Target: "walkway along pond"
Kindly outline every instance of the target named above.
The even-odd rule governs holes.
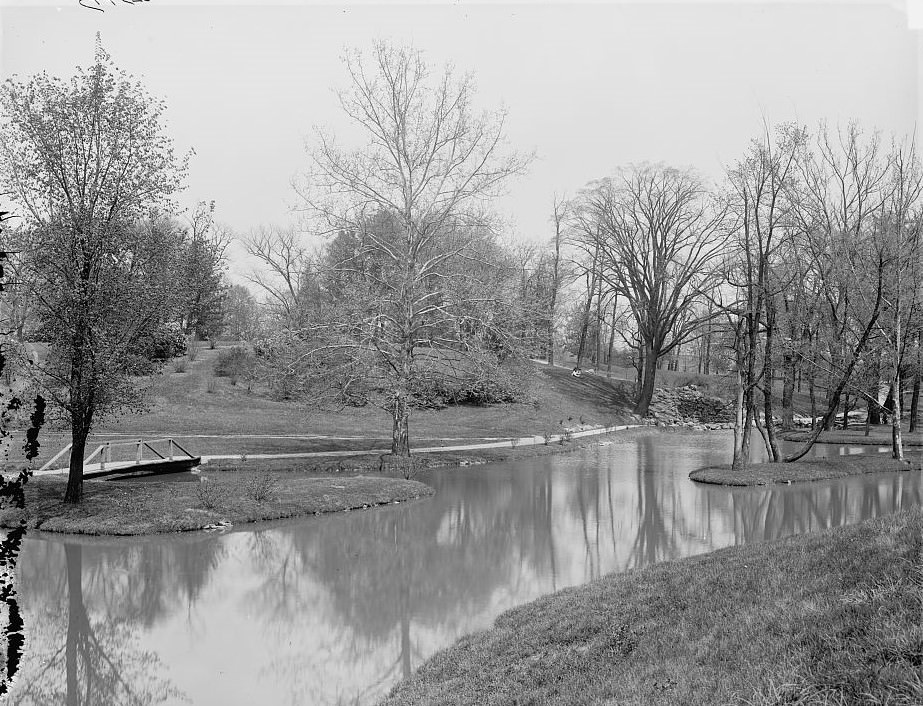
[[[26,654],[8,703],[20,706],[51,703],[96,704],[372,704],[429,656],[469,632],[489,626],[499,612],[563,587],[584,583],[601,575],[743,543],[760,541],[852,523],[920,504],[923,499],[919,457],[914,458],[914,471],[783,486],[734,489],[696,484],[686,478],[691,469],[729,459],[731,435],[648,431],[572,453],[476,467],[431,471],[420,478],[436,488],[436,497],[415,503],[325,517],[258,525],[222,534],[199,533],[114,540],[28,534],[20,560],[20,599],[27,631]],[[877,448],[818,447],[820,454],[878,453]]]

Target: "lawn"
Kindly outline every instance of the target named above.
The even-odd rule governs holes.
[[[228,378],[214,376],[214,368],[220,350],[203,349],[185,367],[167,363],[162,374],[152,378],[147,391],[147,410],[136,414],[125,414],[113,420],[102,420],[89,439],[88,452],[103,442],[166,436],[174,437],[194,455],[316,452],[384,448],[390,447],[391,417],[375,406],[351,407],[339,410],[319,409],[295,402],[274,400],[259,390],[248,391],[243,383],[232,385]],[[439,411],[417,410],[411,415],[411,443],[426,446],[563,432],[565,428],[621,423],[628,418],[630,387],[625,383],[591,375],[573,378],[568,370],[537,364],[526,402],[481,406],[452,406]],[[70,440],[64,430],[47,427],[40,436],[41,452],[36,462],[38,468]],[[21,463],[21,439],[10,440],[8,461],[0,465],[11,471]]]
[[[316,477],[289,471],[262,470],[257,472],[219,471],[175,477],[172,481],[141,479],[113,481],[97,480],[84,482],[84,499],[77,505],[62,503],[66,480],[48,477],[33,479],[26,485],[26,510],[0,510],[0,527],[16,526],[21,518],[25,519],[28,527],[48,531],[101,535],[129,535],[187,531],[259,521],[360,509],[432,496],[433,489],[416,481],[384,477]]]
[[[875,425],[870,427],[868,436],[862,428],[845,430],[837,429],[821,432],[817,442],[822,443],[856,445],[875,445],[890,446],[892,442],[890,425]],[[923,446],[923,432],[917,431],[910,433],[906,422],[902,430],[902,442],[905,447]],[[795,430],[797,431],[779,432],[779,438],[795,442],[805,441],[811,433],[809,430]]]
[[[817,481],[871,473],[880,473],[913,470],[910,460],[900,461],[889,458],[856,455],[842,458],[809,460],[786,463],[766,463],[752,464],[742,471],[732,471],[730,465],[701,468],[690,473],[689,478],[696,482],[733,486],[746,486]]]
[[[426,661],[410,679],[398,685],[384,704],[575,704],[748,704],[752,706],[775,704],[889,704],[893,706],[923,703],[923,604],[923,511],[916,509],[833,531],[737,547],[602,578],[589,584],[555,593],[501,615],[492,629],[470,635]]]

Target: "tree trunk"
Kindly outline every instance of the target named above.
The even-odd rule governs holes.
[[[734,446],[732,462],[732,471],[742,471],[748,463],[749,449],[749,442],[745,435],[745,397],[743,372],[738,361],[737,372],[737,391],[735,403]]]
[[[894,408],[892,416],[892,455],[894,459],[903,461],[904,457],[902,441],[902,413],[902,394],[900,394],[901,384],[900,372],[896,372],[896,378],[894,382],[894,387],[899,393],[895,395],[894,402]]]
[[[581,323],[581,330],[577,354],[576,366],[581,369],[585,351],[587,334],[590,318],[590,312],[596,288],[596,269],[598,257],[598,248],[594,255],[591,271],[587,273],[587,298]]]
[[[809,373],[808,381],[811,413],[811,430],[814,429],[816,422],[815,422],[817,414],[816,399],[816,395],[814,381],[814,373],[813,370]]]
[[[770,462],[778,462],[781,457],[775,436],[773,402],[773,390],[774,374],[773,357],[774,311],[771,316],[767,310],[767,317],[763,372],[763,401],[765,430],[761,430],[761,434],[763,434],[769,456]]]
[[[793,407],[793,399],[795,388],[796,369],[795,358],[792,354],[787,354],[784,359],[783,364],[783,370],[784,376],[782,394],[782,429],[787,431],[793,429],[794,425],[793,418],[794,414]]]
[[[597,296],[596,319],[596,336],[595,363],[594,367],[598,371],[601,366],[603,325],[604,317],[603,305],[602,278],[598,276],[597,280],[598,284]]]
[[[392,442],[391,455],[407,458],[410,456],[409,429],[409,407],[406,390],[399,390],[394,398],[392,413]]]
[[[642,382],[637,401],[633,412],[643,417],[647,415],[654,389],[656,377],[656,363],[660,355],[659,351],[655,351],[649,346],[645,346],[643,373]]]
[[[78,422],[72,424],[71,444],[68,479],[64,501],[70,503],[79,503],[82,499],[84,463],[88,433],[88,427]]]
[[[883,407],[884,422],[887,422],[893,419],[893,413],[895,408],[894,389],[893,381],[890,385]]]
[[[611,377],[612,357],[615,333],[615,327],[617,315],[617,307],[618,297],[615,293],[613,300],[612,313],[612,317],[609,334],[607,354],[607,378]]]
[[[920,373],[918,372],[914,379],[909,414],[909,430],[912,434],[916,430],[920,392]]]

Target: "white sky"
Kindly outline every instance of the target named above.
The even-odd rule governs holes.
[[[923,25],[923,9],[913,0],[909,14],[901,0],[853,1],[624,2],[583,4],[381,3],[244,3],[155,0],[134,6],[104,3],[105,13],[79,8],[76,2],[0,2],[0,78],[46,71],[63,76],[91,63],[96,30],[116,63],[143,79],[149,91],[168,101],[168,128],[181,151],[195,147],[184,201],[216,200],[219,219],[242,233],[261,224],[293,221],[291,178],[308,163],[304,143],[315,123],[346,134],[332,89],[345,86],[345,72],[339,58],[345,47],[367,47],[375,37],[416,45],[436,67],[447,61],[476,75],[482,107],[507,106],[508,136],[513,147],[539,155],[529,174],[515,183],[496,206],[520,237],[542,239],[550,236],[549,214],[554,193],[572,194],[589,180],[606,175],[619,165],[646,159],[693,166],[713,178],[742,153],[765,117],[771,122],[798,119],[813,126],[822,117],[833,123],[855,118],[884,132],[910,133],[920,115],[920,32],[907,27]]]

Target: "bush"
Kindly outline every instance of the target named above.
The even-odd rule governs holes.
[[[267,472],[248,474],[244,482],[244,490],[247,497],[256,502],[263,502],[271,498],[279,484],[278,478],[272,474]]]
[[[209,478],[202,476],[196,489],[196,493],[200,506],[207,510],[216,509],[224,499],[225,489],[221,486],[217,480],[210,480]]]
[[[412,404],[416,407],[426,409],[442,409],[449,405],[470,405],[481,406],[491,404],[511,403],[521,401],[526,397],[529,377],[524,367],[513,363],[500,364],[494,363],[486,363],[476,370],[458,375],[436,375],[415,380],[412,387]]]
[[[174,321],[161,325],[156,329],[147,333],[139,342],[139,346],[143,355],[151,360],[164,361],[183,355],[186,351],[186,342],[180,325]]]
[[[254,368],[255,358],[247,349],[241,346],[234,346],[220,351],[214,369],[214,374],[219,377],[228,377],[234,386],[240,378],[247,378]]]

